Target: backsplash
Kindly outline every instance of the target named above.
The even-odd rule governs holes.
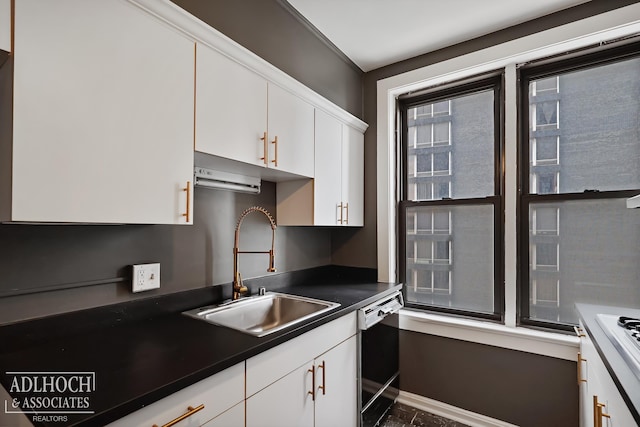
[[[233,259],[232,252],[235,224],[242,210],[254,205],[262,206],[275,215],[275,184],[263,181],[261,195],[253,195],[200,188],[196,188],[194,196],[194,226],[144,225],[40,225],[0,224],[0,324],[164,294],[231,282],[233,273]],[[331,229],[309,227],[280,227],[276,229],[275,265],[280,273],[331,264]],[[250,215],[244,220],[240,244],[243,250],[263,250],[271,245],[271,229],[262,216]],[[135,294],[131,294],[131,264],[161,262],[161,289]],[[241,255],[239,263],[243,278],[267,276],[268,259],[267,255]]]

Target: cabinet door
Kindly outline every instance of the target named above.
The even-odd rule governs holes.
[[[112,423],[107,427],[130,427],[135,426],[146,427],[154,425],[164,425],[188,412],[188,407],[197,408],[200,404],[205,407],[186,418],[180,425],[189,426],[200,426],[210,420],[219,417],[232,420],[244,420],[237,416],[237,410],[232,410],[238,406],[244,409],[244,362],[240,363],[151,404]],[[243,422],[235,423],[229,425],[243,425]]]
[[[581,367],[581,376],[587,380],[585,385],[581,386],[581,427],[593,427],[601,422],[603,427],[627,426],[635,426],[635,421],[595,347],[589,335],[581,338],[581,355],[583,359]],[[594,409],[595,401],[593,397],[597,398],[597,402],[603,405],[602,412],[608,414],[609,418],[603,417],[600,421],[594,420]]]
[[[312,374],[311,369],[314,364],[310,361],[254,395],[246,400],[246,427],[310,427],[314,425],[314,402],[311,395],[312,385]]]
[[[337,225],[341,215],[340,211],[342,204],[341,194],[342,188],[342,164],[341,160],[342,152],[342,125],[339,121],[320,110],[315,110],[315,162],[314,195],[313,205],[314,209],[314,225]]]
[[[245,405],[243,401],[210,421],[204,424],[205,427],[245,427]]]
[[[11,0],[0,0],[0,49],[9,52],[11,49]]]
[[[344,125],[343,128],[342,151],[342,197],[344,213],[344,224],[350,226],[364,226],[364,135],[351,127]]]
[[[280,170],[307,177],[314,177],[314,107],[296,96],[273,84],[268,84],[268,130],[270,142],[269,147],[269,166]]]
[[[265,79],[234,61],[204,45],[198,45],[196,65],[196,123],[195,150],[260,166],[266,166],[268,160],[265,155],[267,145],[262,139],[267,129],[267,83]]]
[[[315,360],[316,372],[315,427],[329,427],[340,426],[345,427],[356,426],[358,417],[357,405],[357,341],[355,335],[321,356]]]
[[[177,224],[186,222],[186,206],[191,204],[185,189],[193,174],[194,43],[172,28],[127,2],[116,0],[89,2],[82,0],[65,0],[50,2],[26,0],[15,2],[15,42],[12,209],[12,221]]]

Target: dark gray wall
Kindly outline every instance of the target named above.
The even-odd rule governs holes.
[[[171,0],[176,4],[215,28],[227,36],[277,67],[357,117],[362,119],[362,71],[311,26],[284,0]]]
[[[524,427],[557,426],[570,427],[579,425],[579,399],[576,381],[576,366],[574,362],[507,349],[407,331],[400,331],[400,386],[402,390]]]
[[[196,188],[194,198],[194,226],[123,225],[119,226],[75,225],[64,226],[0,224],[0,324],[53,314],[218,284],[232,282],[232,260],[233,233],[237,218],[244,209],[253,205],[262,205],[275,214],[275,184],[263,182],[263,193],[257,196]],[[195,13],[251,50],[358,117],[362,116],[362,72],[316,36],[315,32],[299,21],[277,0],[218,0],[203,2],[176,2],[182,4],[191,3]],[[329,264],[332,260],[331,235],[341,236],[326,228],[280,227],[276,233],[276,265],[280,273]],[[131,263],[161,262],[161,289],[134,295],[129,292]],[[242,246],[256,244],[255,249],[266,249],[270,243],[269,229],[261,216],[253,214],[243,224]],[[266,276],[267,260],[257,255],[246,255],[241,258],[241,270],[244,278]],[[3,296],[17,291],[33,291],[27,295]],[[71,289],[42,292],[47,288],[66,288]]]
[[[275,214],[275,183],[263,182],[263,192],[258,196],[215,190],[196,188],[194,194],[194,226],[144,225],[36,225],[0,224],[0,292],[11,292],[17,288],[23,291],[37,291],[31,294],[9,297],[0,297],[0,324],[36,317],[214,285],[230,283],[233,277],[232,251],[236,221],[241,212],[248,207],[258,204]],[[331,264],[330,231],[319,228],[280,227],[276,231],[276,265],[278,273]],[[271,230],[265,217],[260,214],[250,214],[243,222],[240,247],[245,250],[265,250],[270,248]],[[161,289],[133,295],[130,291],[130,264],[161,262]],[[240,255],[240,269],[244,278],[267,276],[268,259],[267,255]],[[41,292],[44,287],[70,286],[67,290]],[[105,283],[91,285],[95,280]]]

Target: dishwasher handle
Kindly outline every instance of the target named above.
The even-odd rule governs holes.
[[[363,308],[358,311],[358,326],[360,330],[366,330],[383,320],[388,315],[398,312],[404,305],[403,297],[401,291],[396,291],[391,295],[383,298],[368,306]]]
[[[385,317],[389,314],[390,314],[394,312],[398,310],[396,308],[395,311],[393,307],[382,307],[378,312],[378,316],[381,317]]]

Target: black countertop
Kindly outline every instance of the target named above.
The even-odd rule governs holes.
[[[202,299],[203,290],[197,291],[201,299],[176,294],[171,298],[164,296],[162,301],[136,302],[135,307],[130,304],[109,306],[0,327],[0,379],[6,391],[10,391],[14,377],[7,372],[95,372],[95,391],[88,394],[91,414],[68,415],[67,422],[45,421],[34,424],[58,426],[68,425],[101,426],[120,418],[192,384],[321,325],[365,306],[401,287],[401,285],[380,283],[351,276],[338,278],[321,275],[303,284],[291,283],[266,289],[341,303],[341,305],[323,315],[306,322],[260,338],[191,318],[180,313],[187,309],[207,305],[217,301]],[[207,289],[208,299],[214,294]]]
[[[640,318],[640,309],[616,307],[586,304],[576,304],[579,316],[585,328],[595,347],[636,422],[640,425],[640,381],[636,376],[604,331],[596,319],[596,314],[610,314],[618,316],[627,316]]]

